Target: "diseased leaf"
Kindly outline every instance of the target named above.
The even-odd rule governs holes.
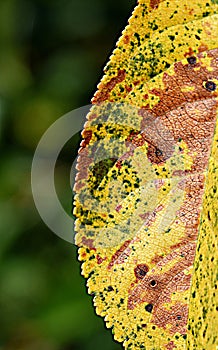
[[[76,243],[79,247],[79,259],[83,262],[82,273],[87,278],[88,292],[93,295],[96,312],[105,318],[107,327],[112,328],[115,340],[123,343],[125,349],[179,349],[202,349],[215,350],[217,343],[217,308],[216,301],[218,210],[217,190],[218,180],[218,131],[216,127],[218,99],[218,28],[217,1],[164,1],[151,0],[139,2],[106,67],[104,76],[93,99],[93,104],[84,127],[77,166],[78,171],[75,188]]]
[[[189,305],[188,340],[187,349],[217,349],[217,344],[218,304],[217,284],[218,280],[218,249],[217,245],[218,239],[218,146],[218,128],[216,124],[216,129],[209,164],[209,168],[207,182],[205,190],[203,205],[201,216],[201,223],[197,246],[195,261]]]

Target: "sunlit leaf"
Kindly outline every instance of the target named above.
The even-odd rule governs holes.
[[[218,84],[218,28],[217,1],[167,1],[139,1],[105,69],[105,74],[92,101],[93,105],[86,122],[77,165],[78,173],[75,187],[76,243],[79,247],[79,258],[82,262],[82,273],[87,280],[88,292],[93,295],[96,312],[105,319],[107,327],[111,328],[115,339],[123,344],[125,349],[202,349],[215,350],[217,338],[216,330],[217,316],[215,297],[216,292],[218,213],[217,200],[218,159],[217,152],[218,133],[216,129]]]

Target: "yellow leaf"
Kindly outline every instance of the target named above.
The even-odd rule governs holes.
[[[82,273],[87,280],[88,292],[93,295],[96,312],[105,318],[107,327],[111,328],[115,339],[123,344],[124,348],[129,350],[188,349],[202,349],[215,350],[217,343],[217,292],[217,272],[218,196],[218,127],[216,131],[218,96],[218,20],[216,0],[168,1],[139,1],[105,69],[105,74],[92,101],[93,105],[87,117],[77,165],[78,173],[75,187],[76,243],[79,247],[79,258],[82,262]]]

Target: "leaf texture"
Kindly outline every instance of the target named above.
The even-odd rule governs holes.
[[[105,69],[105,73],[92,100],[93,106],[89,113],[82,133],[83,139],[79,153],[75,189],[76,243],[79,247],[79,258],[82,263],[82,273],[87,280],[88,292],[93,295],[96,312],[104,318],[107,326],[112,329],[115,340],[122,342],[125,349],[147,349],[151,350],[168,349],[202,349],[215,350],[217,343],[216,325],[217,321],[217,256],[218,212],[217,190],[218,180],[218,131],[216,127],[218,99],[218,29],[217,0],[139,1]]]

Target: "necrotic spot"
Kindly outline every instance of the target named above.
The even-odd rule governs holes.
[[[108,289],[109,292],[113,291],[115,289],[111,286],[109,286]]]
[[[189,64],[194,65],[195,65],[197,60],[196,57],[192,56],[190,57],[188,57],[187,60]]]
[[[139,264],[139,266],[138,264],[134,270],[135,275],[137,279],[143,279],[145,275],[146,275],[149,270],[148,266],[145,264]]]
[[[150,283],[151,286],[154,287],[158,284],[157,283],[155,280],[152,280]]]
[[[209,91],[215,91],[216,87],[216,84],[212,81],[207,81],[205,84],[205,88]]]
[[[162,156],[163,154],[163,152],[158,148],[155,149],[155,154],[158,158],[158,156]]]
[[[145,310],[150,313],[151,313],[153,309],[153,305],[152,304],[148,304],[145,306]]]

